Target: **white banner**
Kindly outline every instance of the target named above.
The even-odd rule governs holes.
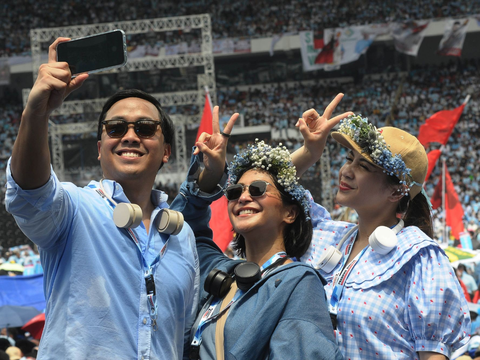
[[[388,26],[382,24],[379,25],[353,26],[345,28],[336,28],[326,29],[321,33],[315,34],[311,31],[300,32],[301,50],[303,67],[304,71],[322,70],[333,70],[338,69],[340,65],[356,61],[360,56],[366,52],[371,44],[378,35],[389,32]]]
[[[429,23],[428,21],[421,20],[419,21],[411,21],[404,23],[392,23],[392,35],[394,39],[395,47],[397,51],[410,55],[417,56],[419,49],[424,37],[424,31],[427,27]]]
[[[450,19],[446,23],[444,34],[442,39],[441,39],[437,53],[443,56],[461,56],[462,49],[466,34],[467,25],[469,20],[467,19]]]
[[[251,53],[251,39],[247,38],[227,38],[225,39],[221,39],[213,40],[212,45],[213,43],[213,54],[220,54],[243,53]]]

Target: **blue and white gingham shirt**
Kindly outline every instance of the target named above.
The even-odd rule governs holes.
[[[396,249],[385,255],[380,255],[370,248],[363,254],[347,278],[338,309],[336,338],[346,359],[418,359],[418,351],[430,351],[440,353],[450,358],[451,353],[468,342],[470,330],[470,321],[468,305],[447,257],[439,245],[416,227],[410,226],[397,233],[398,245]],[[311,203],[311,213],[314,230],[312,244],[301,260],[315,267],[323,251],[330,245],[336,247],[345,234],[354,224],[332,220],[327,210],[314,202],[308,192]],[[325,288],[328,302],[331,297],[333,288],[332,283],[334,275],[341,271],[342,261],[330,273],[320,272],[327,282]],[[340,249],[344,257],[348,256],[347,247],[356,237],[355,231]]]

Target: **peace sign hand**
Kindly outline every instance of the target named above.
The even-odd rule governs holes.
[[[220,131],[219,118],[219,107],[215,106],[213,110],[212,125],[212,134],[210,134],[203,132],[196,143],[197,147],[194,152],[194,156],[201,152],[203,153],[203,160],[205,168],[200,175],[198,182],[200,189],[205,192],[209,192],[213,191],[223,175],[225,166],[226,156],[226,151],[228,140],[234,125],[239,115],[238,112],[232,115],[222,132]]]
[[[344,93],[339,93],[326,108],[321,117],[315,109],[310,109],[304,112],[296,125],[299,129],[304,139],[304,146],[299,149],[292,154],[292,160],[297,169],[297,175],[300,176],[321,157],[330,131],[344,118],[354,113],[352,112],[346,112],[330,119],[333,112],[343,97]]]
[[[304,139],[307,150],[314,154],[321,156],[328,136],[331,130],[343,119],[350,115],[353,115],[353,112],[346,112],[334,117],[330,119],[333,112],[343,97],[344,93],[339,93],[326,108],[322,116],[321,117],[315,109],[310,109],[304,112],[302,116],[299,120],[296,125],[299,129]]]

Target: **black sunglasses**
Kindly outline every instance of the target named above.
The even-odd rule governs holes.
[[[224,192],[228,200],[231,201],[239,199],[243,192],[246,187],[252,197],[259,197],[263,196],[266,192],[267,185],[272,185],[266,181],[260,180],[255,180],[250,185],[238,184],[231,185],[226,188]]]
[[[115,120],[105,120],[101,122],[105,127],[106,132],[109,137],[114,138],[121,138],[127,133],[129,125],[133,125],[135,133],[142,138],[149,138],[153,136],[156,132],[158,124],[159,126],[162,122],[148,119],[141,119],[134,122],[128,122],[124,120]]]

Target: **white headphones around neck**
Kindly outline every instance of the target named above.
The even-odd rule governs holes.
[[[388,253],[396,247],[398,241],[396,235],[404,226],[404,222],[401,218],[397,225],[392,229],[385,226],[380,226],[376,228],[369,238],[369,245],[379,254],[384,255]],[[318,265],[314,268],[320,269],[329,274],[337,265],[342,258],[342,254],[340,250],[343,244],[359,226],[357,225],[349,230],[338,244],[337,247],[329,246],[321,256]]]
[[[113,212],[113,220],[116,226],[120,228],[134,228],[139,226],[142,221],[142,217],[143,215],[142,210],[139,205],[131,203],[117,203],[108,195],[103,186],[103,179],[100,179],[100,186],[105,197],[115,205]],[[164,208],[160,210],[155,219],[155,226],[160,233],[176,235],[182,230],[184,223],[184,218],[182,213],[169,209]]]

